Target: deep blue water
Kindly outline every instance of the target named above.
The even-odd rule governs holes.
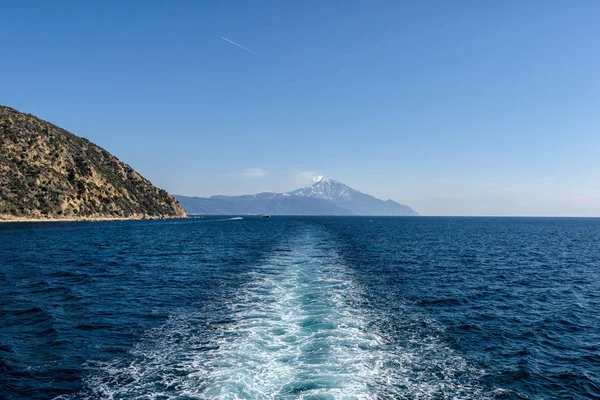
[[[600,219],[494,218],[443,218],[275,217],[269,220],[246,217],[237,220],[209,219],[83,223],[0,224],[0,399],[193,399],[197,398],[252,399],[575,399],[600,398]]]

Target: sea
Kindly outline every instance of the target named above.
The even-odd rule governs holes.
[[[258,217],[247,216],[153,221],[0,223],[0,399],[526,399],[600,399],[600,219],[551,218],[357,217]]]

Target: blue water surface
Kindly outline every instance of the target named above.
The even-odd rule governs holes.
[[[225,218],[212,217],[203,219],[77,223],[0,223],[0,399],[545,399],[600,399],[600,219],[542,218],[322,217]]]

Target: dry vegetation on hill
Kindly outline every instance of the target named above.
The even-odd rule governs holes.
[[[22,113],[7,107],[0,106],[0,219],[14,219],[111,218],[150,218],[185,217],[185,211],[169,193],[154,186],[130,167],[100,147],[83,138],[74,135],[34,116]]]

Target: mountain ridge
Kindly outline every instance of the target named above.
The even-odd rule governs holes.
[[[338,206],[349,210],[357,215],[419,215],[409,207],[396,202],[392,200],[381,200],[352,188],[338,181],[320,176],[315,178],[315,183],[310,187],[298,189],[289,193],[291,194],[325,199],[331,201]]]
[[[244,215],[255,215],[265,213],[276,215],[344,215],[419,216],[412,208],[390,200],[381,200],[352,188],[340,182],[322,177],[316,177],[313,185],[284,193],[264,192],[252,195],[241,195],[237,196],[215,195],[208,197],[200,197],[176,195],[175,197],[189,214]]]

